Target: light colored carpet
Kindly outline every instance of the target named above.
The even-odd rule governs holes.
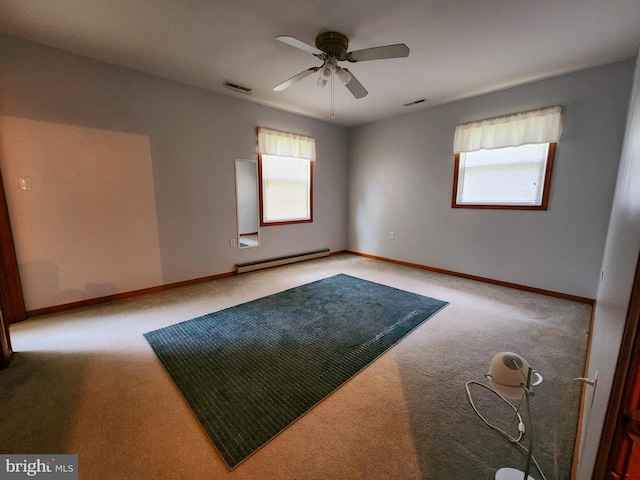
[[[176,478],[297,479],[490,479],[499,466],[524,467],[524,456],[499,435],[489,430],[475,415],[467,402],[464,386],[467,380],[482,380],[493,354],[507,349],[521,354],[546,377],[532,401],[536,422],[537,452],[548,479],[552,479],[553,416],[572,378],[583,374],[591,306],[409,268],[345,254],[30,320],[11,326],[11,336],[16,354],[10,368],[0,372],[0,451],[4,453],[78,453],[80,479],[172,479]],[[230,473],[143,337],[142,333],[339,273],[343,273],[450,302],[448,306],[415,331]],[[561,478],[568,479],[580,386],[571,386],[560,417]],[[479,406],[495,413],[496,406],[479,393]]]

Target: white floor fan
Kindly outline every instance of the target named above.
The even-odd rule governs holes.
[[[500,468],[495,475],[495,480],[536,480],[528,474],[531,469],[533,444],[533,424],[531,416],[530,397],[532,393],[532,387],[540,384],[543,380],[541,375],[532,369],[527,361],[519,355],[511,352],[501,352],[494,356],[490,364],[489,373],[485,375],[489,379],[490,387],[474,381],[467,383],[467,395],[475,412],[488,425],[515,443],[520,444],[520,439],[525,432],[524,421],[520,412],[520,405],[524,401],[527,407],[528,426],[526,430],[529,437],[529,445],[527,451],[527,459],[524,471],[510,467]],[[477,409],[472,399],[469,389],[469,384],[475,384],[483,387],[496,394],[515,411],[514,419],[518,420],[519,437],[513,438],[501,429],[489,423]],[[517,408],[508,400],[519,401]]]

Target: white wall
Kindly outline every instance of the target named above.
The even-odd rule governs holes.
[[[348,246],[350,250],[588,298],[595,298],[624,132],[634,61],[627,61],[541,81],[400,116],[351,129],[350,141]],[[563,106],[564,134],[556,150],[548,211],[524,211],[451,209],[454,158],[451,147],[456,124],[558,104]],[[388,238],[393,230],[395,239]]]
[[[6,198],[11,210],[11,221],[26,305],[31,309],[72,302],[78,299],[94,298],[137,289],[139,285],[161,285],[162,276],[149,136],[16,117],[0,115],[0,137],[2,141],[1,165],[3,176],[9,180],[5,185]],[[23,178],[27,189],[19,189],[19,178]]]
[[[591,409],[586,409],[578,479],[590,480],[599,443],[603,422],[605,417],[629,305],[640,248],[640,62],[636,67],[633,93],[630,105],[626,132],[602,267],[604,274],[597,296],[589,370],[589,375],[592,379],[597,370],[598,382]]]
[[[0,39],[0,115],[7,121],[22,125],[25,141],[16,142],[9,134],[0,132],[0,167],[4,175],[19,264],[28,310],[118,293],[229,272],[238,263],[329,247],[333,251],[345,249],[348,133],[344,128],[129,70],[3,35]],[[241,250],[229,248],[229,239],[237,237],[234,171],[234,158],[256,159],[256,129],[259,125],[316,137],[317,161],[314,167],[314,223],[261,228],[261,247]],[[90,141],[73,136],[73,129],[103,139],[101,154],[81,167],[78,162],[93,150]],[[49,137],[36,153],[32,148],[39,135],[34,126],[65,132],[64,136]],[[26,172],[35,178],[30,197],[18,193],[16,176]],[[54,286],[43,277],[52,269],[32,267],[51,265],[60,281]],[[134,262],[135,276],[126,264],[138,252],[145,251],[146,261]],[[107,238],[124,240],[98,244],[94,240],[109,229]],[[121,139],[136,139],[147,147],[139,151]],[[126,213],[126,205],[142,205],[142,211]],[[59,184],[41,193],[41,185],[51,185],[54,180]],[[118,161],[109,167],[101,164],[116,156]],[[39,199],[27,204],[26,198]],[[111,176],[102,175],[106,168]]]

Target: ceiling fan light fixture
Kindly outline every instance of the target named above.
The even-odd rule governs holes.
[[[331,78],[334,71],[334,65],[328,61],[321,66],[320,71],[320,76],[318,79],[317,85],[321,87],[326,87]]]
[[[352,79],[352,75],[347,71],[341,67],[337,67],[336,71],[336,75],[342,84],[345,85]]]
[[[327,62],[321,67],[321,78],[328,80],[331,78],[333,71],[333,66],[331,63]]]

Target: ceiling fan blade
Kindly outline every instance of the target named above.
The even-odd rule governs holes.
[[[284,90],[288,88],[297,82],[314,73],[318,71],[320,67],[313,67],[303,71],[280,84],[273,88],[274,91],[280,91]]]
[[[324,55],[324,52],[313,46],[299,40],[291,36],[281,36],[274,37],[280,41],[284,43],[302,50],[312,54],[318,56]]]
[[[351,77],[349,81],[345,85],[346,87],[356,99],[364,98],[368,93],[368,92],[357,79],[348,69],[344,68],[344,70],[349,73]]]
[[[347,61],[354,62],[374,60],[382,59],[399,58],[408,57],[410,50],[405,44],[397,44],[393,45],[390,45],[359,50],[348,53]]]

